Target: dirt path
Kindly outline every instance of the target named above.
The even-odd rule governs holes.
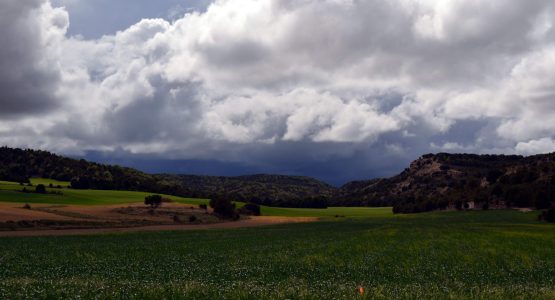
[[[142,232],[153,231],[174,231],[217,229],[234,228],[242,228],[263,226],[279,224],[312,222],[318,220],[318,218],[304,217],[283,217],[261,216],[234,222],[229,222],[210,224],[188,225],[161,225],[140,227],[120,228],[106,228],[84,229],[43,230],[31,230],[9,231],[0,231],[0,237],[13,237],[36,236],[59,236],[82,235],[90,235],[108,233]]]
[[[40,220],[44,219],[55,220],[74,220],[75,218],[64,216],[57,215],[37,210],[25,209],[23,207],[24,204],[14,203],[0,203],[0,222],[10,221],[27,220]],[[42,208],[52,206],[50,205],[32,204],[33,208]]]

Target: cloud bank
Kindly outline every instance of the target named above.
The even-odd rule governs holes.
[[[0,144],[41,148],[67,153],[79,154],[86,150],[115,151],[180,159],[216,160],[255,165],[262,169],[297,173],[299,164],[307,166],[304,172],[343,172],[349,177],[365,177],[387,174],[424,152],[446,151],[512,153],[528,154],[555,150],[555,22],[555,4],[548,0],[436,1],[422,0],[366,1],[347,0],[303,1],[251,0],[220,0],[212,3],[205,12],[191,12],[170,22],[163,19],[145,19],[123,31],[90,40],[68,35],[69,17],[65,8],[54,7],[48,0],[19,1],[7,0],[0,3],[0,37],[5,47],[0,48]],[[329,164],[338,168],[318,171],[319,164]]]

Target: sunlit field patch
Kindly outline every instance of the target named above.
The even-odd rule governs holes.
[[[143,192],[127,191],[101,190],[83,190],[64,188],[69,184],[64,182],[53,181],[49,179],[31,179],[32,186],[22,186],[18,183],[10,182],[0,182],[0,202],[27,203],[56,204],[87,205],[99,205],[122,204],[143,202],[145,197],[152,194]],[[188,198],[164,195],[164,197],[179,203],[199,205],[198,204],[208,204],[208,199],[202,199]],[[47,192],[61,192],[58,194],[47,194],[25,193],[19,192],[24,188],[30,191],[34,190],[37,184],[45,184]],[[49,187],[50,182],[53,186],[62,185],[62,189]]]
[[[146,196],[151,195],[151,193],[128,191],[100,190],[81,190],[66,188],[70,183],[47,179],[33,178],[31,180],[32,186],[23,186],[18,183],[12,182],[0,182],[0,202],[75,205],[102,205],[135,203],[142,202]],[[312,217],[336,218],[391,216],[393,215],[390,207],[380,208],[358,207],[332,207],[325,209],[302,209],[290,208],[268,207],[263,206],[261,210],[262,215],[269,216]],[[209,199],[198,199],[164,195],[164,197],[172,200],[178,203],[195,205],[204,204],[208,204]],[[47,186],[47,191],[61,192],[61,194],[49,194],[21,193],[20,190],[24,188],[33,191],[37,184],[43,184]],[[60,185],[65,188],[60,189],[48,187],[51,183],[55,186]],[[236,202],[237,207],[241,207],[245,204],[241,202]]]

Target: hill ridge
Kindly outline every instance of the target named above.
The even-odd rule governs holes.
[[[437,154],[426,154],[415,160],[399,174],[389,178],[358,182],[348,183],[341,187],[336,201],[349,205],[391,205],[399,212],[417,212],[449,208],[460,208],[471,202],[473,206],[485,208],[497,207],[502,208],[511,206],[545,208],[551,206],[555,199],[555,153],[542,154],[529,156],[511,155],[492,155],[439,153]]]

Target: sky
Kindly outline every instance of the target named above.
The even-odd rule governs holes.
[[[60,154],[135,167],[150,172],[192,173],[214,175],[237,175],[253,173],[274,173],[312,176],[337,186],[349,180],[391,176],[405,169],[411,161],[426,153],[452,152],[530,155],[555,151],[555,3],[551,0],[388,0],[219,0],[215,1],[173,0],[2,0],[0,8],[0,145],[49,150]]]

